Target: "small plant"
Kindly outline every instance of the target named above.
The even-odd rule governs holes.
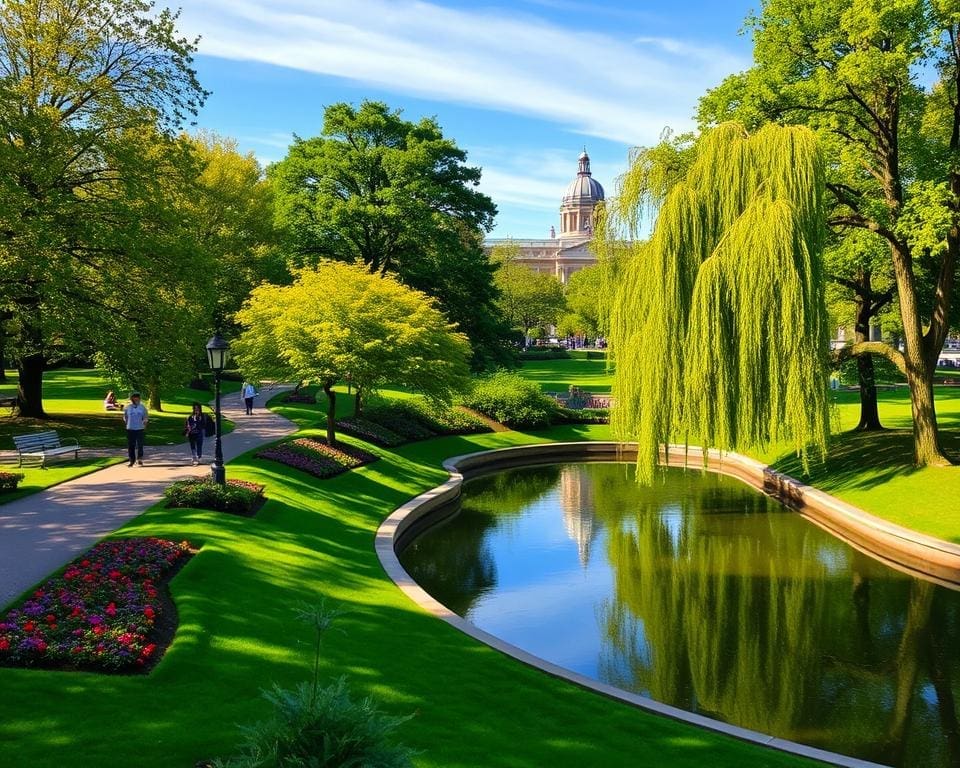
[[[250,515],[263,500],[264,486],[240,480],[231,479],[224,485],[218,484],[207,478],[191,478],[173,483],[165,489],[164,494],[170,507],[184,507],[213,510],[243,515]]]
[[[388,401],[382,406],[376,406],[366,410],[365,414],[367,418],[381,423],[399,433],[404,434],[399,422],[416,423],[431,436],[435,434],[447,435],[489,432],[490,428],[484,423],[461,408],[420,399]],[[424,439],[411,437],[408,439]],[[396,430],[393,425],[399,426]]]
[[[25,477],[24,473],[16,472],[8,472],[0,471],[0,493],[8,491],[12,491],[16,489],[18,485]]]
[[[352,417],[337,420],[337,427],[344,432],[382,447],[395,447],[403,444],[406,440],[403,436],[380,424],[362,417]]]
[[[394,717],[383,714],[369,697],[357,701],[351,696],[346,679],[342,676],[326,686],[320,686],[320,657],[323,637],[344,610],[329,610],[323,604],[298,610],[298,618],[312,625],[315,631],[312,679],[289,691],[276,685],[262,695],[273,708],[272,717],[253,726],[242,728],[244,736],[240,755],[225,761],[217,760],[212,764],[218,768],[360,768],[409,768],[414,753],[408,748],[390,741],[391,732],[412,716]]]
[[[549,426],[556,414],[556,403],[550,398],[543,394],[536,383],[526,380],[517,374],[501,371],[475,381],[472,392],[463,398],[463,404],[493,419],[514,428],[537,428]]]
[[[339,443],[335,446],[328,445],[324,440],[316,438],[299,438],[271,446],[258,452],[256,456],[281,463],[323,479],[334,476],[348,470],[378,460],[376,455],[344,443]]]

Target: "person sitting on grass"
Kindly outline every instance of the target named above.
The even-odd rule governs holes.
[[[122,411],[124,406],[117,401],[114,391],[110,390],[106,394],[103,404],[106,411]]]

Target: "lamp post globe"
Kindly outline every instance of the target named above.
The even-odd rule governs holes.
[[[215,387],[215,444],[214,461],[211,467],[212,478],[214,482],[223,485],[226,481],[222,450],[221,377],[229,359],[230,349],[230,344],[217,333],[207,342],[206,349],[208,363],[214,375]]]

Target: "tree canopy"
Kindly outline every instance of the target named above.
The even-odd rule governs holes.
[[[612,427],[619,438],[638,441],[638,479],[651,481],[660,447],[674,440],[694,440],[724,450],[751,448],[786,439],[803,455],[824,453],[828,435],[827,370],[827,321],[822,289],[821,256],[824,238],[824,165],[811,130],[768,126],[750,136],[739,124],[727,123],[703,135],[696,144],[695,159],[683,176],[667,185],[655,181],[665,175],[655,161],[630,172],[613,205],[601,216],[600,250],[629,240],[637,243],[627,263],[620,265],[611,314],[610,349],[616,363]],[[638,243],[640,209],[659,211],[650,243]]]
[[[499,292],[498,304],[505,317],[516,328],[522,331],[525,341],[529,343],[531,329],[558,322],[566,306],[563,286],[555,276],[537,271],[516,261],[520,254],[519,246],[513,243],[495,245],[491,252],[491,258],[498,266],[495,278],[495,284]]]
[[[98,339],[96,331],[112,308],[111,300],[125,285],[103,280],[107,274],[130,279],[125,267],[133,269],[145,255],[139,243],[139,214],[154,203],[156,155],[143,151],[146,141],[169,145],[173,133],[186,117],[195,113],[205,97],[191,67],[194,44],[175,33],[176,14],[140,0],[8,0],[0,5],[0,309],[7,317],[7,352],[18,360],[20,410],[24,415],[43,416],[41,374],[58,347],[69,347],[76,339]]]
[[[402,282],[437,298],[443,311],[471,340],[479,363],[502,359],[503,328],[494,303],[493,269],[482,247],[483,234],[491,230],[496,208],[491,199],[477,190],[481,169],[466,164],[466,153],[445,137],[436,121],[427,117],[412,123],[382,102],[364,101],[358,108],[343,102],[326,107],[322,135],[308,139],[296,138],[286,158],[268,169],[277,197],[278,219],[292,266],[313,266],[321,259],[364,262],[373,273],[398,275]]]
[[[395,276],[370,273],[365,265],[321,260],[316,267],[299,270],[293,283],[284,287],[265,283],[255,288],[236,318],[243,330],[234,344],[234,354],[244,374],[255,379],[319,381],[329,397],[328,440],[335,441],[335,397],[332,388],[336,382],[349,379],[356,388],[358,400],[387,383],[407,386],[435,399],[448,401],[454,393],[464,390],[469,380],[469,344],[464,334],[455,331],[437,307],[435,299],[405,286]]]
[[[933,394],[933,373],[952,321],[956,275],[960,254],[960,162],[960,16],[955,3],[944,0],[903,0],[881,3],[846,0],[769,0],[747,22],[754,36],[754,67],[730,78],[703,99],[701,121],[710,122],[734,117],[756,126],[768,121],[805,123],[817,132],[827,157],[830,223],[842,237],[849,230],[861,230],[883,242],[889,254],[879,279],[893,279],[900,312],[903,352],[894,344],[862,340],[849,350],[854,354],[881,354],[902,369],[910,385],[914,430],[914,454],[917,465],[947,463],[940,448]],[[872,247],[862,253],[869,261]],[[923,85],[933,75],[933,87]]]

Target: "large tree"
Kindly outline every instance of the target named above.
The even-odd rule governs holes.
[[[482,247],[482,235],[491,229],[496,209],[491,199],[477,190],[481,169],[466,165],[466,153],[443,134],[435,119],[408,121],[384,103],[364,101],[359,108],[341,102],[326,108],[321,136],[307,139],[296,138],[286,158],[269,169],[269,176],[275,187],[279,222],[294,266],[313,266],[319,259],[362,260],[373,273],[398,275],[403,282],[436,297],[445,313],[471,340],[478,360],[501,358],[501,328],[496,309],[492,267]]]
[[[739,124],[727,123],[705,134],[696,144],[694,162],[682,177],[661,183],[669,175],[642,153],[614,202],[601,218],[600,245],[637,240],[640,208],[659,211],[650,243],[637,245],[631,259],[620,268],[611,317],[610,349],[616,363],[612,425],[618,438],[638,441],[638,479],[651,481],[660,447],[674,440],[695,440],[706,446],[732,451],[788,439],[800,454],[825,452],[828,430],[826,357],[828,336],[820,263],[825,229],[823,203],[824,167],[811,130],[768,126],[750,136]]]
[[[128,215],[135,207],[126,199],[142,175],[138,143],[146,129],[172,134],[187,116],[196,112],[204,97],[191,66],[193,44],[175,33],[176,14],[141,0],[8,0],[0,5],[0,306],[13,315],[7,323],[8,353],[18,360],[20,410],[23,415],[43,416],[42,375],[52,347],[83,335],[102,320],[111,293],[124,290],[123,283],[104,282],[101,273],[142,255],[133,248],[135,228]]]
[[[454,330],[429,296],[401,284],[394,276],[372,274],[364,265],[322,260],[316,267],[299,271],[293,284],[287,286],[259,285],[236,317],[243,330],[233,347],[237,362],[248,378],[318,381],[328,397],[327,434],[329,443],[335,442],[336,396],[333,387],[338,381],[349,379],[355,387],[358,414],[364,397],[387,383],[407,386],[437,400],[448,401],[454,393],[465,390],[469,379],[469,343],[464,335]]]
[[[531,329],[554,324],[559,320],[566,306],[563,286],[554,275],[537,271],[518,261],[520,254],[519,246],[513,243],[495,245],[491,252],[491,259],[497,266],[495,281],[499,294],[498,303],[503,314],[512,325],[523,333],[525,343],[529,345]]]
[[[900,313],[903,350],[885,342],[859,341],[849,350],[854,354],[882,354],[904,372],[911,390],[915,460],[918,465],[946,465],[939,441],[933,393],[933,374],[949,328],[960,245],[960,10],[950,0],[899,0],[881,3],[852,0],[767,0],[748,22],[754,36],[754,68],[731,78],[707,98],[708,112],[725,119],[732,113],[758,123],[772,119],[788,123],[803,122],[818,131],[829,158],[830,221],[836,229],[861,229],[882,240],[889,254],[885,271],[893,276]],[[932,89],[921,85],[931,72],[939,78]],[[860,281],[859,289],[870,289],[869,281]],[[716,108],[717,101],[728,105],[723,111]]]

